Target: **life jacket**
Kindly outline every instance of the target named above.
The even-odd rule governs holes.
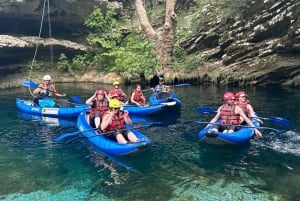
[[[114,97],[112,98],[115,98],[121,101],[124,101],[125,99],[125,98],[122,94],[124,93],[122,89],[120,88],[112,88],[109,92],[110,95]],[[117,94],[116,95],[116,96],[113,95]]]
[[[248,102],[237,102],[237,104],[243,111],[248,117],[250,113],[250,112],[248,108],[247,109]]]
[[[108,132],[112,132],[120,130],[121,131],[123,130],[125,126],[124,113],[120,111],[118,113],[113,116],[112,121],[108,126],[107,128],[103,130],[104,133]]]
[[[235,105],[231,105],[233,106],[227,104],[223,104],[223,105],[220,112],[221,112],[221,123],[224,124],[231,124],[236,125],[240,124],[240,115],[236,113],[235,112]]]
[[[90,110],[90,118],[93,118],[97,112],[100,112],[101,118],[104,115],[108,108],[108,104],[106,100],[105,99],[101,100],[97,100],[96,97],[93,102],[92,106]]]
[[[54,88],[52,84],[51,84],[45,89],[44,90],[44,85],[42,82],[38,87],[42,89],[39,93],[39,96],[44,97],[49,97],[53,95],[53,92],[52,92]]]
[[[143,95],[142,91],[138,90],[134,90],[131,92],[135,94],[134,95],[133,100],[139,103],[140,104],[144,105],[145,103],[143,99],[142,100]]]

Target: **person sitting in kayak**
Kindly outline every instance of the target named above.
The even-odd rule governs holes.
[[[113,84],[113,88],[110,89],[108,95],[109,99],[117,99],[123,103],[124,103],[128,102],[126,101],[126,97],[127,97],[123,90],[121,89],[119,85],[120,85],[119,81],[114,81]]]
[[[213,128],[208,131],[208,133],[218,133],[216,132],[231,133],[236,131],[241,128],[240,127],[240,117],[242,117],[250,127],[256,127],[239,106],[235,105],[235,96],[231,91],[230,93],[229,91],[224,93],[223,97],[224,101],[225,101],[223,105],[218,108],[217,113],[212,119],[209,123],[209,124],[213,124]],[[255,134],[257,136],[262,136],[261,132],[256,128],[254,128]],[[217,119],[221,119],[221,124],[216,124]]]
[[[120,110],[121,106],[121,102],[119,100],[115,99],[111,99],[109,102],[109,109],[103,117],[103,119],[101,125],[101,129],[104,135],[105,136],[116,141],[121,144],[125,144],[129,142],[136,142],[139,140],[138,139],[132,131],[125,129],[125,124],[132,125],[132,121],[129,116],[128,111],[122,111]]]
[[[66,96],[66,94],[61,94],[56,91],[55,85],[50,83],[51,81],[51,76],[49,75],[45,75],[43,78],[43,82],[39,84],[37,88],[33,91],[33,94],[37,94],[41,97],[51,97],[54,93],[57,96]]]
[[[148,105],[146,103],[145,95],[144,97],[142,90],[141,89],[141,85],[136,85],[135,89],[132,90],[132,92],[130,100],[130,104],[134,104],[138,106],[144,106]]]
[[[247,116],[249,119],[254,118],[258,120],[262,125],[263,123],[264,122],[260,119],[256,118],[257,117],[251,104],[250,105],[250,101],[246,98],[247,94],[243,91],[238,91],[240,92],[235,93],[236,103],[236,105],[240,107],[244,112]],[[245,124],[244,118],[243,120],[241,117],[241,124]]]
[[[38,94],[39,96],[33,100],[36,105],[39,105],[40,98],[41,99],[45,97],[52,97],[54,93],[54,95],[62,97],[66,96],[66,94],[61,94],[56,91],[55,85],[51,83],[51,76],[49,75],[45,75],[43,78],[43,82],[39,84],[37,88],[35,90],[34,88],[33,94]],[[55,104],[54,100],[53,103],[54,104]]]
[[[96,90],[94,94],[88,99],[87,99],[85,103],[88,105],[90,105],[90,112],[89,117],[90,125],[94,128],[99,128],[100,130],[100,125],[102,118],[107,110],[108,110],[108,105],[107,94],[105,90],[99,89],[100,90]]]
[[[165,85],[164,79],[165,78],[161,77],[159,79],[159,84],[154,87],[156,88],[151,88],[153,92],[157,94],[157,98],[159,99],[166,98],[170,97],[170,91],[171,91],[169,86]]]

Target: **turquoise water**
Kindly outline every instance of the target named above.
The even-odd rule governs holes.
[[[254,139],[248,144],[240,146],[225,145],[221,146],[211,145],[201,142],[197,138],[198,131],[206,125],[194,123],[184,123],[189,120],[209,120],[213,116],[200,114],[195,111],[198,106],[208,106],[215,109],[221,104],[221,94],[228,89],[212,86],[195,86],[191,87],[176,87],[175,91],[182,101],[182,105],[178,111],[171,110],[139,120],[145,122],[168,122],[167,126],[145,128],[139,129],[152,140],[153,146],[142,152],[130,156],[114,157],[106,155],[93,147],[85,140],[80,138],[71,138],[59,143],[54,143],[53,138],[61,133],[77,131],[75,119],[61,120],[57,119],[33,117],[29,115],[20,114],[17,110],[15,104],[15,97],[26,97],[31,98],[27,90],[23,88],[0,91],[0,103],[1,107],[0,120],[0,180],[1,184],[0,193],[0,200],[21,201],[27,200],[52,201],[68,200],[72,201],[103,200],[202,200],[220,200],[224,201],[241,200],[300,200],[300,192],[296,190],[300,183],[300,128],[299,124],[300,100],[299,90],[275,87],[251,88],[246,90],[260,117],[280,116],[290,120],[291,125],[283,134],[277,134],[264,129],[262,138]],[[56,84],[59,90],[70,95],[77,95],[86,100],[99,85],[86,84],[80,85],[66,84],[62,85]],[[264,126],[280,129],[284,128],[266,121]],[[237,91],[236,87],[229,90]],[[129,92],[130,88],[124,88]]]

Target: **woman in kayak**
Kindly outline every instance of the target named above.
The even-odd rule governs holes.
[[[128,111],[122,111],[120,110],[121,106],[121,102],[119,100],[115,99],[111,99],[109,102],[109,110],[103,117],[103,119],[101,125],[101,129],[104,135],[107,137],[117,141],[117,142],[122,144],[126,144],[129,142],[136,142],[139,140],[131,130],[125,129],[125,124],[132,125],[132,121],[129,116]]]

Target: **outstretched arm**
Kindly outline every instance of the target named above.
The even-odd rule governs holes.
[[[256,126],[253,124],[253,123],[247,116],[240,107],[236,106],[236,112],[246,121],[249,126],[254,127]],[[262,133],[256,128],[254,128],[255,134],[257,136],[262,136]]]

